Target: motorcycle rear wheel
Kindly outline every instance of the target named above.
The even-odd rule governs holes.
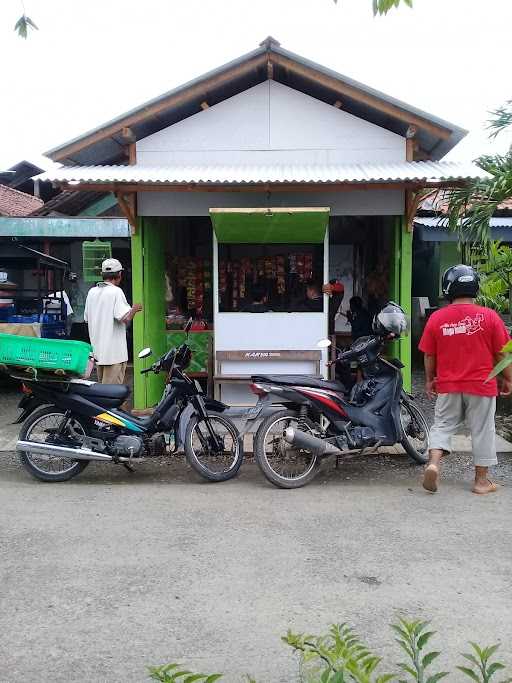
[[[74,460],[60,456],[45,456],[22,450],[19,454],[20,461],[30,474],[41,481],[48,482],[60,482],[69,480],[81,473],[88,465],[89,461]],[[65,416],[65,411],[55,406],[46,406],[33,412],[22,425],[19,436],[20,440],[43,443],[47,442],[53,432],[59,428]],[[76,416],[72,416],[69,420],[74,432],[85,436],[86,430],[80,419]]]
[[[402,435],[401,444],[408,455],[418,464],[424,464],[428,461],[429,453],[429,426],[421,410],[411,401],[403,397],[400,402],[400,418],[402,430]]]
[[[285,429],[292,426],[298,430],[298,416],[294,411],[284,410],[275,413],[266,418],[258,428],[254,442],[254,453],[257,463],[265,477],[273,484],[278,487],[288,489],[299,488],[311,482],[317,474],[320,464],[319,459],[308,451],[295,448],[284,440],[283,434]]]
[[[201,476],[210,481],[219,482],[226,481],[236,476],[241,466],[244,454],[242,440],[236,427],[231,421],[224,417],[208,414],[207,419],[197,416],[193,417],[188,423],[185,438],[185,453],[187,460],[193,469]],[[222,453],[216,452],[211,442],[212,438],[206,420],[218,438],[222,439],[223,447]]]

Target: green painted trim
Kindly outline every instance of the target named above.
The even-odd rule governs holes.
[[[215,232],[219,243],[249,243],[264,244],[268,243],[291,244],[310,244],[323,243],[329,219],[329,211],[310,211],[265,212],[252,212],[218,211],[210,213]]]
[[[88,218],[66,217],[0,217],[0,237],[53,237],[57,238],[66,237],[71,238],[110,237],[130,237],[130,230],[127,220],[122,218]]]
[[[154,406],[160,401],[166,377],[149,373],[141,376],[140,371],[148,367],[167,350],[165,322],[165,262],[164,235],[166,227],[159,218],[138,217],[136,233],[132,237],[132,294],[134,303],[142,303],[143,311],[135,316],[133,323],[134,395],[134,406],[138,409]],[[138,359],[138,353],[145,347],[151,347],[153,354],[150,358],[143,360]]]
[[[398,215],[394,220],[391,235],[391,251],[390,274],[389,296],[392,301],[399,302],[400,298],[400,274],[401,228],[401,219]],[[399,342],[391,342],[389,350],[389,355],[393,357],[399,357],[400,353]]]
[[[165,321],[166,307],[165,291],[166,285],[165,277],[166,263],[165,234],[168,230],[163,219],[146,217],[144,221],[143,238],[143,262],[144,294],[143,298],[144,338],[144,345],[153,348],[153,360],[163,355],[167,349],[166,340],[166,325]],[[156,375],[149,372],[145,377],[146,406],[155,406],[161,399],[165,383],[165,374]]]
[[[110,193],[108,195],[96,201],[90,205],[77,215],[84,216],[97,216],[105,211],[110,209],[117,205],[117,199],[114,194]]]
[[[146,407],[145,386],[145,375],[141,375],[140,371],[145,368],[147,361],[140,360],[137,356],[138,352],[144,348],[144,318],[142,313],[136,315],[133,321],[133,353],[134,375],[134,387],[133,402],[135,408],[140,409]],[[137,220],[137,227],[136,232],[131,238],[132,282],[132,296],[134,302],[143,302],[144,298],[143,279],[143,225],[144,219],[139,217]]]
[[[400,239],[401,244],[400,253],[400,298],[399,303],[411,320],[412,312],[412,255],[413,233],[407,230],[406,218],[401,216]],[[412,381],[412,347],[411,336],[400,339],[400,359],[405,366],[403,372],[405,391],[411,391]]]

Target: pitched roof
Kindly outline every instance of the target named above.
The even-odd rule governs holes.
[[[139,140],[201,111],[205,102],[212,106],[269,79],[274,80],[332,105],[339,106],[345,111],[403,136],[411,125],[417,127],[417,137],[421,150],[434,160],[440,159],[467,134],[465,130],[296,54],[283,49],[274,38],[266,38],[257,49],[139,106],[86,133],[47,152],[51,159],[69,165],[91,165],[117,163],[124,156],[123,145],[127,144],[122,130],[129,128],[135,139]]]
[[[0,216],[26,216],[39,207],[43,205],[43,201],[38,198],[7,186],[0,185]]]

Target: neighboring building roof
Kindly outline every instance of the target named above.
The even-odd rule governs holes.
[[[153,167],[130,165],[64,167],[44,174],[44,178],[53,182],[90,185],[119,184],[140,184],[173,185],[191,184],[206,185],[235,185],[269,183],[281,184],[338,183],[356,184],[361,183],[400,183],[410,181],[430,182],[434,183],[456,180],[463,180],[486,177],[486,173],[472,163],[440,162],[421,161],[384,164],[328,165],[308,165],[222,166],[218,165]]]
[[[445,191],[441,191],[425,198],[421,203],[419,207],[419,211],[443,215],[448,212],[449,200],[449,196]],[[512,211],[512,197],[499,204],[496,210],[506,212]],[[435,220],[439,220],[437,217]]]
[[[45,170],[26,160],[23,160],[8,168],[7,171],[12,172],[4,176],[4,181],[0,180],[1,184],[9,185],[11,187],[17,188],[36,175],[41,173]]]
[[[259,48],[143,104],[80,136],[47,152],[50,159],[67,164],[105,164],[117,162],[123,158],[123,129],[130,128],[137,141],[201,111],[204,104],[212,106],[269,79],[272,79],[329,104],[339,106],[345,111],[405,137],[410,125],[417,126],[417,137],[422,153],[436,160],[441,158],[465,136],[467,131],[459,127],[282,48],[279,42],[270,37],[261,43]]]
[[[433,229],[442,230],[448,230],[449,227],[448,222],[448,218],[441,216],[439,217],[416,217],[414,220],[414,225],[419,225]],[[495,216],[490,219],[489,224],[491,228],[512,228],[512,217]]]
[[[0,216],[26,216],[39,207],[43,205],[43,200],[15,189],[4,185],[0,185]]]
[[[422,242],[453,242],[458,241],[458,236],[456,232],[450,230],[448,226],[448,218],[444,216],[437,216],[433,217],[416,217],[414,220],[414,228],[415,234]],[[512,241],[512,217],[495,216],[490,219],[489,224],[492,239],[496,240],[500,240],[508,242]]]
[[[57,216],[62,215],[71,216],[80,214],[85,209],[93,203],[105,195],[105,193],[100,192],[63,191],[44,204],[36,208],[31,214],[33,216]]]

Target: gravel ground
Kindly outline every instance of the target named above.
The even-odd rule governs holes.
[[[364,475],[371,481],[377,481],[384,472],[392,471],[392,478],[399,480],[404,480],[419,473],[418,467],[407,458],[401,455],[386,455],[380,454],[376,456],[362,456],[344,461],[337,472],[330,463],[335,461],[328,460],[322,471],[321,481],[327,482],[333,478],[356,479]],[[472,457],[470,453],[454,453],[443,461],[443,476],[449,479],[470,481],[472,476]],[[413,378],[413,394],[428,422],[432,425],[434,412],[434,402],[427,397],[424,390],[423,372],[415,371]],[[182,455],[176,455],[152,459],[151,463],[144,466],[156,472],[171,470],[180,477],[180,472],[185,470],[186,466]],[[504,485],[512,485],[512,454],[500,454],[498,466],[491,472],[494,479]],[[16,407],[17,397],[12,391],[0,391],[0,414],[6,422],[12,421],[17,413]],[[1,467],[18,469],[18,458],[15,452],[6,452],[1,454]],[[497,416],[498,431],[502,420],[509,419],[512,423],[512,417]],[[102,465],[102,472],[119,469]],[[254,459],[248,453],[245,461],[250,462]]]

